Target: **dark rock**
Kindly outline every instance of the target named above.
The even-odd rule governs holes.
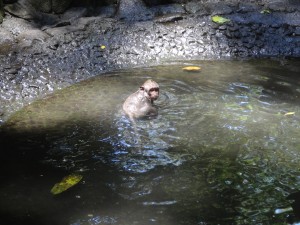
[[[42,42],[44,42],[50,37],[46,33],[38,29],[32,29],[30,30],[26,30],[20,33],[17,38],[18,44],[21,48],[31,46],[35,40]]]
[[[110,5],[110,6],[99,7],[94,10],[93,15],[96,16],[108,17],[109,18],[113,17],[116,13],[117,10],[115,6],[114,5]]]
[[[300,27],[296,27],[295,30],[294,34],[298,36],[300,36]]]
[[[160,16],[168,14],[182,14],[186,13],[186,12],[183,6],[179,4],[167,4],[169,5],[164,5],[153,7],[152,6],[151,10],[155,16]]]
[[[287,5],[285,1],[279,0],[281,1],[275,1],[269,3],[269,5],[268,3],[266,7],[272,11],[279,11],[283,12],[287,10]]]
[[[18,17],[25,19],[31,20],[35,18],[35,12],[33,8],[29,5],[24,4],[24,2],[22,1],[11,4],[9,4],[4,6],[4,9],[11,14]]]
[[[4,4],[3,6],[3,2],[4,1],[0,0],[0,25],[2,23],[4,16],[5,12],[4,14],[4,7],[3,9]]]
[[[217,4],[215,3],[210,3],[206,4],[206,6],[211,15],[218,15],[231,14],[233,12],[233,8],[229,6],[229,5],[225,3],[227,2],[218,2]]]
[[[203,5],[196,3],[198,2],[190,1],[192,2],[188,2],[185,6],[185,10],[189,13],[195,14],[196,13],[200,11],[204,8]]]
[[[40,12],[49,13],[53,12],[57,14],[63,13],[70,5],[70,4],[72,0],[27,0],[36,10]]]
[[[116,16],[121,20],[128,21],[143,21],[152,19],[153,17],[154,16],[152,11],[146,7],[142,0],[119,0],[119,2]]]
[[[179,14],[169,14],[171,15],[166,15],[158,17],[156,17],[154,21],[158,23],[168,23],[178,21],[183,19],[183,15]]]
[[[8,31],[6,30],[1,29],[3,30],[0,30],[0,54],[4,54],[8,51],[9,51],[10,47],[11,49],[15,42],[14,36]]]
[[[255,4],[248,3],[242,2],[244,3],[240,3],[238,7],[237,12],[242,13],[246,13],[250,12],[259,11],[259,6]]]

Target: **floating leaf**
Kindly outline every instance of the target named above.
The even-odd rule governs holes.
[[[244,115],[240,116],[239,115],[239,120],[242,121],[246,121],[248,118],[248,116]]]
[[[101,45],[100,48],[102,50],[106,49],[106,46],[105,45]]]
[[[283,115],[285,116],[291,116],[295,115],[295,112],[288,112]]]
[[[260,12],[262,14],[271,14],[271,11],[269,9],[265,9]]]
[[[280,214],[292,211],[294,209],[292,207],[288,207],[286,208],[276,209],[274,213],[276,214]]]
[[[55,195],[63,192],[75,185],[82,179],[82,175],[75,174],[71,174],[71,175],[64,177],[61,181],[61,182],[55,184],[51,190],[51,193]]]
[[[249,104],[245,106],[247,107],[246,108],[250,110],[253,110],[253,106]]]
[[[182,70],[187,71],[196,72],[201,70],[201,67],[197,66],[186,66],[188,67],[183,67]]]
[[[223,24],[231,21],[232,20],[219,16],[212,16],[212,21],[219,24]]]

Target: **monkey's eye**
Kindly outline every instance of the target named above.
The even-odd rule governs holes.
[[[150,90],[151,92],[155,91],[158,92],[159,90],[159,88],[151,88]]]

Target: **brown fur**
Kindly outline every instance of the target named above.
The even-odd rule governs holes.
[[[129,96],[125,101],[123,105],[123,109],[124,111],[129,117],[132,120],[140,118],[147,117],[157,116],[158,112],[156,107],[152,104],[159,96],[159,85],[154,81],[150,79],[149,78],[139,89],[139,90]]]

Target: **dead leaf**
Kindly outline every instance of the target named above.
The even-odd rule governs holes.
[[[295,115],[295,112],[288,112],[283,115],[285,116],[291,116]]]
[[[201,71],[201,67],[197,66],[186,66],[188,67],[184,67],[181,69],[185,71],[196,72]]]
[[[76,174],[71,174],[71,175],[64,177],[60,182],[55,184],[51,190],[51,193],[55,195],[59,194],[63,192],[77,184],[82,178],[84,176]]]

